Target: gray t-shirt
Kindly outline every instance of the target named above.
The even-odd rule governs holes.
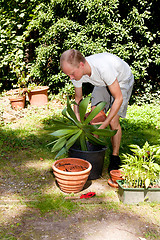
[[[86,59],[89,64],[91,68],[91,76],[85,75],[79,80],[72,80],[73,85],[78,88],[82,87],[82,83],[88,82],[95,86],[103,87],[104,86],[108,86],[112,84],[116,79],[116,77],[118,81],[121,89],[125,89],[127,90],[132,86],[134,81],[131,77],[132,73],[130,68],[128,64],[117,56],[109,53],[98,53],[100,54],[96,54],[86,57]]]

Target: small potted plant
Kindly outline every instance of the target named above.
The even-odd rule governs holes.
[[[122,170],[118,169],[119,170],[111,170],[110,173],[110,177],[112,177],[108,179],[108,184],[112,187],[118,188],[118,185],[117,180],[123,180],[123,176],[124,172],[123,174]]]
[[[18,88],[19,89],[15,89],[8,91],[7,96],[8,94],[9,98],[12,108],[15,110],[21,109],[25,107],[25,102],[26,98],[25,91],[24,89]]]
[[[133,203],[138,203],[147,199],[150,201],[160,201],[160,165],[154,161],[160,159],[160,147],[156,146],[150,146],[147,141],[141,149],[138,145],[130,145],[133,155],[129,154],[123,154],[124,159],[123,161],[122,170],[124,174],[123,176],[124,180],[117,180],[119,186],[118,193],[120,198],[123,202],[128,204]]]
[[[53,125],[54,132],[50,134],[57,139],[50,143],[49,145],[53,144],[52,152],[57,152],[56,158],[60,156],[69,152],[69,157],[80,158],[89,161],[92,165],[92,169],[90,175],[90,179],[94,179],[99,178],[102,172],[103,164],[105,155],[106,147],[106,137],[110,137],[114,135],[118,130],[102,129],[98,129],[99,125],[91,125],[90,123],[104,107],[106,103],[104,102],[99,103],[86,117],[86,114],[90,100],[90,97],[84,98],[79,105],[80,122],[77,118],[72,108],[67,96],[67,106],[63,109],[62,114],[67,120],[66,122],[62,121],[54,120],[54,127]],[[99,135],[98,139],[95,135]]]
[[[17,49],[11,54],[11,58],[12,60],[9,66],[10,66],[11,74],[12,72],[14,77],[17,81],[17,83],[13,85],[13,89],[10,90],[5,94],[9,96],[9,98],[12,108],[17,110],[18,109],[23,108],[25,107],[26,91],[26,85],[29,79],[30,75],[26,73],[27,71],[26,67],[26,63],[23,60],[23,51],[19,49],[17,51]]]

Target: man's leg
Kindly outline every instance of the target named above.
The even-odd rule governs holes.
[[[120,116],[118,115],[116,115],[112,120],[110,123],[110,128],[113,130],[117,130],[115,129],[119,130],[117,132],[111,139],[113,151],[113,153],[111,154],[115,155],[119,155],[119,151],[120,145],[121,140],[122,132],[119,120]]]
[[[110,161],[108,171],[109,172],[113,169],[118,169],[121,163],[119,156],[119,151],[121,139],[121,133],[122,135],[121,128],[119,121],[119,115],[116,115],[112,120],[110,123],[110,128],[113,130],[118,129],[117,133],[111,139],[113,151],[113,153],[110,158]],[[105,111],[106,113],[111,106],[114,100],[113,98],[105,87],[94,87],[94,89],[92,93],[92,105],[91,103],[92,109],[98,104],[98,103],[102,101],[106,101]]]
[[[112,120],[110,123],[110,128],[113,130],[117,129],[118,130],[116,134],[111,138],[112,147],[113,151],[111,157],[110,156],[110,161],[108,169],[108,172],[112,171],[110,170],[115,170],[119,169],[121,163],[119,155],[119,151],[121,140],[122,132],[119,120],[120,116],[117,114]]]

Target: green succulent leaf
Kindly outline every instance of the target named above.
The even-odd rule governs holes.
[[[56,131],[55,131],[52,133],[49,134],[56,137],[60,137],[68,134],[72,134],[76,133],[78,129],[61,129]]]
[[[94,131],[93,130],[93,134],[101,136],[110,137],[114,136],[116,134],[117,130],[103,129],[98,129]]]
[[[67,153],[67,151],[65,147],[63,147],[57,154],[55,157],[55,159],[61,156],[62,156],[62,155]]]
[[[74,126],[67,122],[68,123],[58,120],[53,120],[55,119],[52,120],[53,124],[52,129],[56,130],[61,129],[68,128],[73,129],[78,127],[76,126]]]
[[[87,150],[86,140],[84,132],[82,132],[82,134],[80,136],[80,140],[81,150],[83,151],[87,151],[88,149]]]
[[[106,104],[106,102],[100,102],[93,110],[85,120],[84,123],[87,124],[102,110],[105,106]]]
[[[105,145],[105,142],[101,140],[98,138],[97,138],[91,134],[87,134],[86,132],[86,135],[88,139],[90,142],[90,143],[95,144],[101,145]]]
[[[51,152],[56,152],[60,150],[62,148],[64,148],[62,147],[66,144],[67,138],[65,137],[61,137],[63,138],[58,139],[52,148]]]
[[[57,139],[47,144],[47,146],[55,144],[57,141]]]
[[[88,106],[88,105],[90,101],[90,97],[87,97],[85,98],[81,101],[79,105],[79,109],[80,119],[83,124],[85,116]]]
[[[69,102],[69,98],[67,95],[67,111],[69,115],[73,120],[76,124],[77,126],[81,126],[81,125],[76,116]]]
[[[74,125],[78,126],[80,129],[81,125],[81,124],[78,120],[76,121],[72,118],[69,116],[68,116],[67,112],[67,108],[65,107],[62,111],[62,115],[64,116],[69,120],[74,123]]]
[[[80,136],[82,134],[82,130],[80,130],[68,140],[66,144],[66,149],[68,150],[76,141]]]
[[[96,125],[88,125],[84,124],[86,125],[83,124],[82,128],[84,132],[92,133],[93,132],[97,130],[97,129]]]

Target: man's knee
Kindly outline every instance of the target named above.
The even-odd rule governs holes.
[[[110,125],[110,127],[112,130],[119,129],[121,128],[119,120],[119,116],[117,114],[111,121],[109,125]]]

